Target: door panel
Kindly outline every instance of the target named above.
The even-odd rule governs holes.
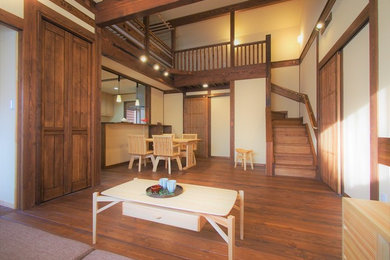
[[[321,178],[331,189],[340,194],[341,190],[340,183],[340,173],[338,165],[339,125],[340,93],[339,54],[334,55],[320,71],[319,105],[319,161]]]
[[[88,164],[89,160],[88,159],[87,146],[88,142],[87,139],[87,135],[81,134],[74,134],[72,140],[72,165],[73,163],[72,170],[72,191],[76,191],[86,187],[89,185]]]
[[[208,106],[208,98],[202,98],[184,98],[184,133],[194,133],[198,134],[198,138],[202,140],[198,143],[197,148],[196,155],[200,157],[209,157],[208,144],[208,128],[209,122],[208,117],[209,119]]]

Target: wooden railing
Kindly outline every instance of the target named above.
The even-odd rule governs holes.
[[[272,84],[272,92],[301,103],[304,103],[306,108],[311,126],[316,134],[317,134],[317,130],[318,128],[316,120],[308,96],[305,94],[296,92],[292,90],[284,88],[274,84]]]
[[[230,42],[226,42],[217,44],[204,46],[182,50],[176,51],[174,53],[175,69],[182,71],[199,71],[228,68],[231,67],[231,46]],[[247,43],[234,46],[234,66],[245,66],[266,63],[266,41],[259,41],[257,42]]]
[[[234,47],[235,55],[235,66],[244,66],[248,65],[261,64],[266,62],[266,61],[265,53],[266,41],[257,41],[259,42],[255,42],[237,45]]]

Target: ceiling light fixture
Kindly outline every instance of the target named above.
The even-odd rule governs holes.
[[[157,71],[160,69],[160,65],[158,64],[154,64],[153,69]]]
[[[118,91],[118,95],[117,93],[116,101],[117,103],[121,103],[122,101],[120,93],[120,76],[118,76],[118,89],[117,87]]]
[[[208,88],[208,84],[206,83],[205,83],[201,86],[204,88]]]
[[[146,55],[142,55],[141,57],[140,55],[140,59],[144,64],[147,60],[147,56]]]
[[[323,24],[324,23],[321,22],[317,23],[316,28],[317,30],[321,30],[323,26]]]
[[[170,75],[169,74],[168,71],[165,71],[163,75],[166,77]]]
[[[138,106],[136,107],[140,106],[140,102],[138,96],[138,81],[136,84],[136,95],[135,106]]]

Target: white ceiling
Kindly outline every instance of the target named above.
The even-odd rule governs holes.
[[[114,79],[113,80],[107,81],[102,81],[101,91],[106,93],[113,94],[113,95],[118,94],[118,90],[115,90],[114,87],[118,87],[118,75],[112,73],[104,70],[102,70],[102,80],[110,79]],[[121,77],[119,93],[122,94],[136,93],[136,82]]]

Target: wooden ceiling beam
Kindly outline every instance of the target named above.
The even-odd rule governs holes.
[[[243,2],[211,10],[187,16],[174,19],[167,21],[174,27],[176,27],[205,20],[213,18],[230,13],[236,11],[246,9],[264,7],[270,5],[281,3],[290,0],[249,0],[244,2]]]
[[[121,22],[132,19],[136,17],[142,17],[146,16],[185,5],[203,0],[152,0],[154,1],[146,0],[105,0],[97,4],[96,5],[96,24],[100,26],[106,26]]]

